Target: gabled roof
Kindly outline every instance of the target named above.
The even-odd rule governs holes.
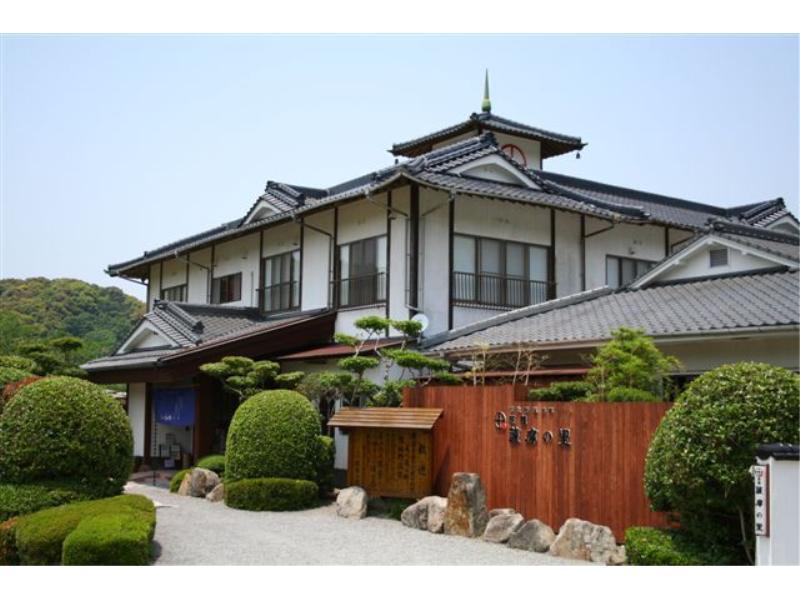
[[[589,297],[529,314],[515,311],[472,325],[470,333],[460,334],[457,330],[446,340],[428,348],[430,352],[449,353],[465,353],[477,347],[488,346],[491,351],[500,351],[521,345],[564,348],[596,345],[610,339],[613,331],[622,326],[641,328],[649,335],[655,337],[679,337],[703,334],[741,332],[752,329],[762,330],[797,329],[799,321],[800,283],[797,269],[734,275],[691,281],[666,282],[662,285],[636,290],[625,289],[615,292],[607,288]]]
[[[534,127],[496,115],[490,112],[471,113],[467,120],[423,136],[407,141],[393,144],[390,152],[397,156],[415,157],[432,150],[434,145],[445,141],[454,137],[472,132],[480,134],[485,131],[500,132],[514,135],[541,142],[541,155],[543,159],[583,148],[586,144],[582,142],[581,138],[557,133]]]

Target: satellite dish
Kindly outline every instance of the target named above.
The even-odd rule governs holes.
[[[410,320],[421,323],[421,328],[420,333],[422,333],[428,328],[429,324],[429,320],[426,315],[422,313],[418,313]]]

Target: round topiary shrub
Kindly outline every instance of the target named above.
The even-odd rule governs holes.
[[[786,369],[760,363],[738,363],[717,368],[700,376],[688,386],[665,416],[653,437],[646,460],[645,490],[655,510],[679,512],[682,529],[710,545],[718,544],[722,548],[738,547],[740,552],[750,547],[742,545],[742,532],[752,532],[753,484],[749,469],[753,463],[757,446],[764,443],[783,442],[797,444],[800,437],[800,378]]]
[[[239,406],[235,413],[228,431],[225,469],[226,483],[241,479],[273,477],[307,480],[315,480],[318,451],[317,437],[320,433],[320,421],[318,412],[305,396],[291,390],[272,390],[255,394]]]
[[[239,480],[225,485],[225,502],[227,506],[244,510],[257,511],[284,511],[299,510],[315,506],[319,492],[318,486],[313,481],[298,480],[283,478],[259,478]]]
[[[210,470],[220,476],[224,476],[225,466],[225,455],[208,455],[197,461],[196,467]]]
[[[110,495],[120,491],[132,469],[132,432],[125,413],[120,404],[100,387],[83,380],[66,377],[49,377],[34,382],[19,390],[0,417],[0,479],[6,483],[31,483],[53,481],[66,481],[80,484],[95,495]]]

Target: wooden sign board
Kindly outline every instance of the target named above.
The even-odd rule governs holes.
[[[432,434],[430,430],[367,428],[354,428],[349,431],[348,460],[348,485],[356,485],[364,488],[371,497],[380,496],[403,498],[419,498],[430,495],[432,488]]]

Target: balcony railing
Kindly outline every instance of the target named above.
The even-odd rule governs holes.
[[[263,299],[263,308],[264,312],[269,313],[294,310],[300,307],[299,290],[299,282],[295,281],[289,281],[267,286],[262,289]]]
[[[504,308],[522,307],[547,301],[551,296],[550,291],[553,284],[545,281],[538,281],[506,276],[460,272],[453,272],[453,300],[455,304]]]
[[[331,282],[331,301],[334,306],[341,308],[372,305],[386,302],[386,272],[380,272]]]

